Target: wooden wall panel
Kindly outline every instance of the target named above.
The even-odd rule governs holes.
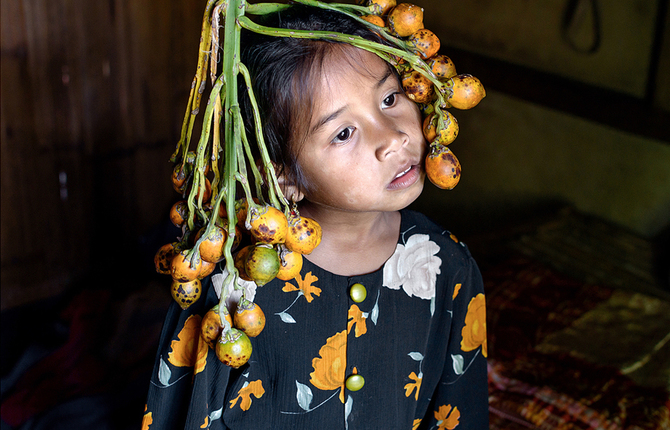
[[[435,0],[423,0],[420,4],[429,12],[424,18],[426,26],[436,32],[445,47],[451,46],[575,80],[641,98],[645,97],[653,47],[658,7],[660,0],[619,0],[607,1],[581,0],[576,2],[565,0],[532,1],[524,0],[476,0],[463,2]],[[570,4],[575,6],[568,38],[575,48],[566,39],[562,30],[564,17]],[[595,52],[586,52],[599,29],[601,44]],[[591,5],[596,5],[598,12],[594,16]]]
[[[168,158],[178,138],[188,93],[195,68],[204,0],[161,2],[114,0],[95,2],[80,0],[24,0],[1,2],[2,36],[2,167],[2,309],[53,296],[65,290],[79,278],[120,258],[120,250],[132,250],[141,234],[165,219],[171,203],[176,197],[169,185],[170,166]]]

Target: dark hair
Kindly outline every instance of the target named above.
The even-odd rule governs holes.
[[[252,86],[263,123],[263,135],[271,160],[277,165],[278,173],[283,173],[288,180],[302,190],[307,189],[298,161],[300,133],[305,131],[310,120],[313,102],[314,76],[320,72],[325,58],[337,47],[343,46],[338,42],[321,40],[266,36],[244,30],[242,35],[241,60],[249,69],[252,80]],[[338,32],[357,36],[383,43],[379,36],[354,19],[337,12],[301,5],[294,5],[282,11],[264,16],[259,22],[265,26],[298,30]],[[246,85],[240,84],[239,98],[247,134],[251,142],[255,143],[255,129],[253,123],[253,112],[247,94]]]

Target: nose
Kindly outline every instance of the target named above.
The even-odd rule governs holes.
[[[390,118],[385,118],[378,123],[375,133],[375,140],[376,145],[375,152],[376,157],[379,161],[383,161],[390,155],[404,147],[409,142],[409,138],[408,134],[401,130],[398,126],[397,122]]]

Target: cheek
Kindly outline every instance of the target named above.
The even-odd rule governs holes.
[[[401,126],[403,131],[412,137],[424,140],[422,129],[422,118],[418,107],[415,103],[408,99],[403,99],[403,109],[399,110],[396,119],[399,126]]]

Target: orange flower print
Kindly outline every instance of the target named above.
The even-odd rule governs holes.
[[[344,404],[344,390],[346,363],[346,345],[347,331],[345,330],[327,339],[326,344],[321,347],[319,351],[319,357],[312,359],[312,365],[314,370],[310,375],[310,381],[316,388],[326,391],[334,390],[340,387],[340,401]]]
[[[459,425],[460,412],[459,412],[457,406],[452,409],[452,405],[441,405],[439,410],[434,412],[434,416],[438,422],[438,429],[443,429],[452,430]]]
[[[247,411],[250,407],[252,402],[251,395],[252,395],[258,399],[264,395],[265,391],[262,385],[262,380],[256,380],[244,385],[238,392],[238,396],[234,399],[230,401],[230,408],[232,408],[236,405],[238,400],[241,399],[240,403],[240,407],[243,411]]]
[[[417,430],[422,420],[423,419],[416,419],[413,421],[412,430]]]
[[[465,325],[462,330],[462,334],[461,349],[466,352],[474,350],[481,346],[483,356],[487,358],[487,341],[486,318],[486,311],[485,298],[484,294],[480,293],[470,301],[465,319]]]
[[[209,427],[209,416],[206,416],[204,422],[200,427],[201,428],[205,429]]]
[[[149,430],[149,426],[151,425],[153,421],[152,416],[152,412],[147,412],[143,417],[142,423],[141,430]],[[147,410],[147,405],[145,405],[145,413]]]
[[[318,281],[317,277],[312,275],[312,272],[308,272],[305,276],[304,281],[299,273],[295,279],[299,286],[297,287],[287,281],[283,287],[282,291],[286,292],[297,291],[301,291],[304,295],[308,303],[311,303],[314,297],[311,295],[313,294],[320,297],[321,289],[313,285],[312,286],[313,282]]]
[[[367,332],[366,319],[363,315],[363,312],[355,304],[351,306],[348,312],[348,319],[350,320],[348,323],[347,333],[350,333],[353,326],[356,325],[355,332],[356,339]]]
[[[416,382],[406,384],[404,387],[405,391],[405,397],[409,397],[414,389],[416,389],[415,396],[415,400],[418,401],[418,397],[420,388],[422,381],[422,376],[418,376],[412,371],[408,377]]]
[[[455,235],[451,233],[450,232],[450,237],[454,242],[458,243],[459,241]]]
[[[175,366],[182,367],[190,367],[195,366],[194,374],[196,374],[202,371],[206,364],[206,359],[208,351],[208,346],[200,337],[201,319],[200,315],[190,315],[178,335],[178,340],[171,341],[171,350],[168,356],[168,361]]]
[[[452,300],[456,298],[462,286],[462,284],[460,283],[456,284],[455,283],[453,295],[452,297]]]

